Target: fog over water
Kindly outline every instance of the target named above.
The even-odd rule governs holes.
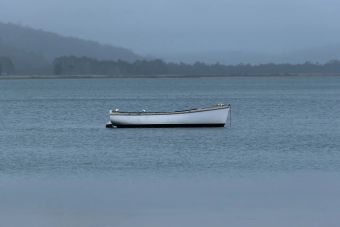
[[[45,180],[0,180],[0,223],[8,227],[24,226],[29,227],[98,227],[154,227],[193,226],[198,227],[213,226],[217,227],[232,226],[238,227],[251,226],[258,227],[269,226],[285,227],[289,226],[296,227],[306,226],[315,227],[337,227],[339,222],[339,215],[338,208],[340,204],[339,182],[333,179],[339,178],[339,174],[316,174],[310,175],[294,174],[290,176],[279,175],[272,178],[267,176],[255,177],[208,179],[164,179],[160,181],[152,179],[138,179],[130,178],[125,180],[114,178],[61,179]]]
[[[67,35],[99,41],[105,43],[129,48],[142,55],[167,56],[177,54],[190,54],[220,51],[236,51],[274,54],[339,44],[340,30],[338,23],[340,19],[340,2],[335,0],[241,0],[184,0],[140,0],[100,0],[96,1],[80,0],[35,0],[31,1],[21,0],[1,0],[0,21],[17,23]]]

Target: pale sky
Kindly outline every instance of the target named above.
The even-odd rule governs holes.
[[[281,52],[340,43],[340,0],[334,0],[94,0],[0,0],[0,21],[16,23],[54,32],[65,35],[89,39],[117,46],[126,47],[140,54],[147,54],[176,53],[225,50],[271,52]]]

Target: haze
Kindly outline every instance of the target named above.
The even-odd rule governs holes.
[[[104,43],[128,48],[139,54],[155,56],[171,56],[184,54],[212,52],[237,51],[252,53],[281,54],[288,52],[316,48],[338,44],[340,39],[339,14],[340,2],[335,0],[216,0],[212,1],[206,0],[101,0],[94,1],[84,0],[1,0],[0,21],[16,23],[65,35],[94,40]]]

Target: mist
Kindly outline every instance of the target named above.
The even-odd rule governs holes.
[[[93,1],[75,0],[71,1],[61,0],[35,0],[31,1],[21,0],[1,0],[1,7],[0,20],[4,22],[11,22],[51,31],[65,35],[78,37],[129,48],[140,54],[147,55],[153,55],[209,52],[214,51],[235,51],[269,53],[273,54],[337,44],[340,37],[340,29],[338,25],[340,2],[333,0],[254,0],[250,1],[242,0],[217,0],[213,1],[203,0],[188,0],[184,1],[174,0],[146,0],[142,1],[134,0],[103,0]]]
[[[266,226],[337,226],[339,213],[334,211],[339,207],[339,193],[339,182],[333,179],[340,174],[321,174],[309,175],[297,174],[291,177],[279,175],[272,179],[265,177],[254,177],[211,179],[200,180],[196,178],[188,180],[182,179],[164,179],[160,182],[150,179],[134,179],[129,181],[115,178],[100,178],[76,179],[70,178],[47,180],[7,180],[0,189],[1,194],[0,217],[5,226],[50,227],[71,226],[77,227],[90,226],[118,226],[122,227],[189,226],[201,227],[210,226],[234,226],[238,227],[249,226],[261,227]],[[297,183],[291,185],[292,180]]]

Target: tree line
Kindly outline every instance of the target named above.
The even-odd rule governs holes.
[[[200,62],[197,62],[193,64],[177,63],[168,63],[158,59],[156,60],[138,60],[132,63],[120,60],[116,61],[109,61],[99,60],[92,58],[85,57],[63,56],[55,59],[53,64],[54,66],[54,73],[57,75],[249,75],[272,74],[288,74],[311,73],[340,73],[340,61],[336,60],[330,61],[324,64],[306,62],[302,64],[277,64],[271,63],[254,65],[250,64],[224,65],[219,63],[213,64],[208,64]]]
[[[11,59],[7,57],[0,57],[0,75],[6,75],[13,74],[15,70],[14,64],[13,63]]]

